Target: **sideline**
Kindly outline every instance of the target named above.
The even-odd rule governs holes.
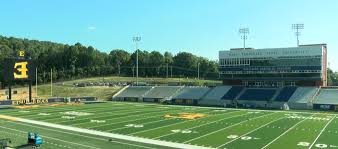
[[[16,121],[33,124],[49,127],[61,129],[70,131],[74,131],[76,132],[89,134],[99,136],[114,138],[124,140],[138,142],[143,143],[156,145],[160,146],[164,146],[176,148],[187,149],[185,148],[194,149],[210,149],[209,147],[205,147],[193,145],[178,143],[163,141],[150,139],[132,136],[123,135],[97,131],[80,128],[69,126],[67,126],[45,122],[38,121],[25,119],[21,118],[16,118]],[[4,116],[2,115],[0,115],[0,116]]]

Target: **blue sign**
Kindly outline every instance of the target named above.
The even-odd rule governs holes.
[[[234,67],[220,67],[220,71],[252,71],[269,72],[279,72],[283,71],[287,72],[294,71],[321,71],[321,66],[281,66],[275,67],[277,66],[261,67],[251,67],[245,66],[239,67],[241,66],[236,66]]]

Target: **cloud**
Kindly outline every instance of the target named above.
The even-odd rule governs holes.
[[[96,27],[92,26],[90,26],[86,29],[91,30],[96,30]]]

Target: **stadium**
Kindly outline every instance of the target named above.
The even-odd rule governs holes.
[[[273,149],[284,148],[337,148],[338,129],[336,112],[338,105],[338,88],[327,86],[326,64],[327,60],[327,49],[326,44],[317,44],[313,45],[302,45],[298,47],[261,49],[245,48],[219,52],[219,75],[223,85],[211,86],[172,86],[168,85],[146,86],[133,84],[125,85],[116,91],[109,101],[98,100],[94,97],[56,97],[47,99],[15,100],[0,100],[2,107],[0,111],[1,132],[3,137],[8,138],[0,141],[2,146],[8,145],[9,137],[11,143],[21,148],[35,146],[34,143],[26,144],[24,139],[27,132],[39,132],[44,141],[42,148],[194,148],[269,148]],[[21,98],[31,98],[31,94]],[[23,79],[21,78],[9,77],[9,79]],[[21,63],[25,59],[19,59]],[[82,87],[87,85],[77,85]]]
[[[191,0],[179,1],[110,1],[24,1],[12,0],[2,2],[0,17],[3,21],[0,28],[0,149],[338,149],[338,66],[336,38],[338,22],[333,12],[336,8],[338,1],[315,2],[301,1],[202,1]],[[293,47],[293,40],[285,28],[286,24],[292,24],[288,29],[296,34],[297,45]],[[304,26],[303,22],[309,25],[300,45],[299,37]],[[248,41],[249,27],[253,29],[253,38]],[[238,45],[243,39],[243,46]],[[239,30],[233,30],[239,26]]]
[[[312,45],[301,45],[298,47],[265,49],[255,49],[251,48],[243,49],[231,49],[228,51],[219,51],[220,74],[220,78],[223,82],[223,86],[207,87],[175,86],[127,86],[114,96],[113,100],[121,101],[148,102],[166,103],[180,105],[190,105],[213,106],[232,108],[248,108],[293,110],[326,110],[333,111],[337,110],[338,104],[338,92],[337,88],[327,86],[327,49],[326,44],[316,44]]]

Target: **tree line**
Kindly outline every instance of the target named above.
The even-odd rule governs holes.
[[[54,80],[67,80],[87,77],[106,76],[116,75],[132,77],[136,75],[136,51],[130,53],[122,49],[116,49],[112,50],[108,53],[100,51],[91,46],[87,47],[79,43],[72,45],[55,43],[53,42],[23,39],[17,38],[0,36],[0,82],[4,81],[3,73],[4,59],[16,56],[19,50],[25,50],[31,59],[36,62],[38,69],[38,81],[40,82],[49,81],[51,68],[53,71],[52,76]],[[217,79],[218,77],[218,62],[194,55],[192,53],[184,52],[180,52],[174,55],[170,52],[161,53],[157,51],[153,51],[149,52],[145,50],[138,49],[139,71],[139,77],[198,77],[198,69],[200,78]]]

